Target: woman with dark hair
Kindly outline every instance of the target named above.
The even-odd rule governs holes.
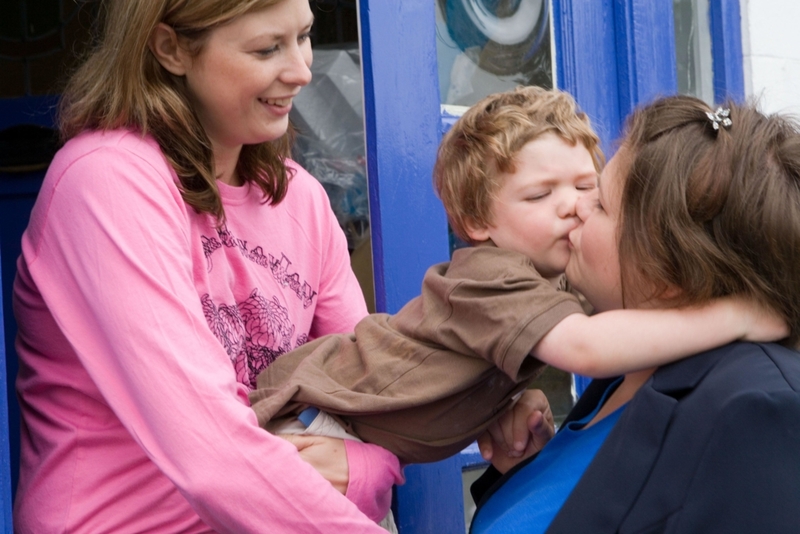
[[[552,441],[535,458],[515,467],[483,494],[471,532],[539,532],[556,533],[653,532],[707,533],[795,532],[800,521],[800,356],[793,348],[800,338],[800,131],[797,124],[779,115],[765,116],[750,105],[729,104],[715,111],[695,98],[679,96],[660,100],[633,113],[620,149],[601,174],[598,194],[581,202],[578,212],[583,224],[570,235],[573,251],[566,271],[570,281],[600,311],[624,308],[661,308],[701,304],[728,295],[746,296],[783,316],[791,333],[783,344],[732,343],[673,364],[591,384]],[[500,475],[492,470],[472,489],[478,494]]]

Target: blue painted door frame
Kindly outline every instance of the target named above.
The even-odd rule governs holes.
[[[445,215],[431,185],[431,175],[442,127],[435,42],[435,0],[359,0],[366,128],[376,299],[377,311],[395,312],[418,293],[426,267],[449,258]],[[673,94],[677,89],[672,8],[672,0],[552,0],[558,86],[573,94],[600,134],[607,152],[621,131],[622,120],[635,106],[659,95]],[[394,502],[401,534],[434,533],[464,533],[461,470],[464,460],[457,457],[442,462],[406,467],[406,484],[397,489]],[[714,59],[715,97],[729,95],[739,100],[744,97],[739,7],[738,0],[711,0],[712,52]]]

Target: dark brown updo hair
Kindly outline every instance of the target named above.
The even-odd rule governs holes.
[[[619,230],[619,253],[625,299],[639,301],[656,297],[676,306],[703,304],[714,298],[732,295],[748,296],[781,313],[792,329],[787,344],[796,345],[800,337],[800,130],[797,123],[787,116],[762,114],[754,104],[725,103],[722,107],[730,110],[731,125],[727,127],[707,116],[715,111],[702,101],[685,95],[660,99],[634,112],[627,122],[627,133],[623,142],[622,174],[624,179]]]

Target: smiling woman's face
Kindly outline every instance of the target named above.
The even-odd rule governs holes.
[[[578,201],[577,212],[582,224],[570,233],[571,254],[566,269],[566,274],[570,284],[583,294],[598,312],[623,308],[617,238],[622,188],[621,164],[625,156],[625,149],[621,148],[609,162],[601,174],[598,189]]]

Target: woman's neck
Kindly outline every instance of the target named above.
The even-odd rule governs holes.
[[[214,145],[214,167],[217,180],[232,186],[238,186],[242,185],[241,179],[238,175],[236,169],[239,157],[241,153],[242,146],[232,147],[222,147]]]
[[[653,368],[645,370],[627,374],[617,388],[611,395],[595,416],[584,428],[590,427],[612,413],[632,399],[635,394],[657,369]]]

